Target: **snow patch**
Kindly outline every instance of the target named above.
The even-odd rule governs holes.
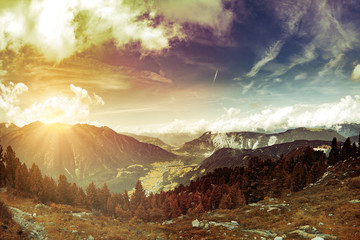
[[[268,146],[270,146],[274,145],[277,141],[277,137],[275,136],[270,136],[268,143]]]

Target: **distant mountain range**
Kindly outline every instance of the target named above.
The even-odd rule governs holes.
[[[330,128],[336,131],[341,135],[347,138],[347,137],[351,137],[358,136],[360,131],[360,124],[353,123],[349,124],[340,124],[334,125]]]
[[[167,161],[176,157],[175,155],[155,145],[140,142],[134,138],[119,134],[107,127],[99,127],[83,124],[70,125],[62,124],[57,124],[47,125],[40,122],[35,122],[20,128],[11,131],[0,137],[0,144],[5,147],[11,145],[15,151],[17,156],[30,167],[34,161],[39,166],[44,174],[52,176],[57,179],[59,174],[64,174],[72,181],[84,186],[92,181],[96,182],[100,184],[116,177],[119,169],[128,167],[132,165],[139,165],[143,168],[152,163],[156,162]]]
[[[166,181],[150,183],[160,189],[162,182],[175,186],[179,183],[185,183],[194,178],[219,167],[245,166],[250,156],[257,156],[261,158],[278,157],[302,146],[314,146],[329,145],[334,136],[340,142],[344,141],[346,136],[356,133],[352,140],[358,140],[359,124],[350,124],[338,126],[333,129],[320,129],[302,128],[292,129],[279,133],[270,134],[253,132],[205,133],[197,138],[185,143],[182,147],[178,148],[167,144],[158,138],[131,134],[120,134],[107,127],[97,127],[85,124],[68,125],[64,124],[55,124],[47,125],[40,122],[35,122],[20,128],[14,125],[0,124],[0,144],[5,148],[10,144],[15,151],[17,156],[30,167],[33,162],[37,163],[44,174],[57,178],[59,174],[65,174],[69,179],[81,186],[85,187],[93,180],[98,186],[106,182],[111,190],[115,192],[121,192],[125,189],[131,190],[137,179],[145,176],[150,182],[156,179],[161,179],[160,171]],[[183,179],[171,173],[178,170]],[[178,139],[178,144],[191,135]],[[345,136],[340,135],[335,128]],[[167,164],[160,164],[166,160]]]
[[[207,132],[198,138],[184,144],[179,150],[191,153],[199,153],[208,154],[222,148],[245,149],[255,149],[283,143],[292,142],[298,140],[316,140],[331,141],[333,137],[336,137],[338,141],[343,141],[346,139],[334,130],[330,129],[321,129],[299,128],[291,129],[281,133],[272,134],[268,134],[252,132],[240,132],[218,133]]]
[[[139,135],[131,133],[120,133],[129,136],[130,136],[141,142],[146,143],[152,144],[160,147],[168,151],[171,151],[174,147],[168,144],[167,144],[160,139],[155,137],[151,137],[142,135]]]
[[[197,171],[204,174],[212,171],[217,168],[228,167],[243,166],[247,166],[248,162],[251,157],[256,156],[260,157],[261,159],[274,158],[280,157],[281,154],[287,155],[292,151],[299,148],[307,146],[315,147],[328,146],[331,144],[331,141],[310,140],[297,140],[292,142],[283,143],[256,149],[241,149],[223,148],[216,151],[209,157],[204,160],[199,167]]]

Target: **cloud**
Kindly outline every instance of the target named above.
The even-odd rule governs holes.
[[[182,24],[186,23],[190,23],[197,24],[201,26],[213,29],[215,35],[220,36],[226,34],[230,31],[232,22],[234,19],[234,15],[232,11],[224,8],[221,0],[215,0],[211,1],[205,0],[186,0],[168,1],[156,0],[155,3],[158,12],[163,15],[166,19]]]
[[[246,75],[248,77],[254,77],[260,70],[264,65],[276,58],[280,51],[284,43],[282,40],[278,40],[270,46],[269,47],[265,52],[261,58],[252,68]]]
[[[90,115],[90,107],[93,105],[103,105],[104,103],[101,97],[95,94],[91,97],[85,89],[70,84],[70,90],[74,96],[70,98],[62,95],[52,97],[40,102],[35,102],[26,108],[22,108],[22,104],[19,100],[19,96],[23,93],[28,91],[28,87],[22,83],[15,84],[11,82],[7,86],[0,82],[0,109],[5,113],[7,121],[14,123],[19,126],[21,126],[36,121],[41,121],[45,123],[53,123],[58,122],[74,124],[80,122],[87,121]]]
[[[300,65],[311,62],[320,56],[324,59],[330,60],[318,74],[323,75],[327,73],[331,70],[337,69],[336,64],[341,68],[341,61],[346,51],[353,48],[358,43],[359,35],[355,24],[348,19],[343,17],[347,12],[353,3],[343,4],[339,2],[332,4],[328,1],[295,1],[271,1],[267,4],[269,8],[275,15],[280,22],[284,34],[283,38],[285,42],[290,36],[305,37],[312,40],[302,46],[303,50],[302,53],[293,55],[289,58],[287,66],[273,72],[272,77],[281,76],[294,67]]]
[[[301,73],[297,75],[294,77],[295,82],[296,81],[299,80],[303,80],[307,78],[307,73]]]
[[[263,109],[258,113],[246,116],[242,115],[240,109],[232,108],[226,109],[226,113],[213,121],[202,119],[195,122],[184,120],[177,120],[156,129],[153,131],[164,133],[182,133],[186,132],[193,133],[200,133],[206,131],[220,132],[243,131],[256,131],[260,129],[271,131],[282,129],[301,127],[330,127],[335,124],[343,123],[360,122],[360,94],[353,96],[347,96],[341,99],[337,102],[320,104],[299,104],[277,108],[269,106]],[[135,129],[139,132],[143,131],[140,129]],[[144,132],[150,132],[147,128]]]
[[[156,0],[146,1],[81,0],[77,1],[67,0],[56,1],[48,0],[23,0],[15,2],[9,1],[3,4],[0,10],[0,51],[7,48],[16,50],[27,44],[33,46],[49,60],[59,61],[92,46],[108,41],[114,41],[119,49],[130,45],[137,48],[144,54],[151,52],[155,53],[170,48],[171,41],[178,40],[183,40],[188,37],[183,28],[183,24],[194,24],[208,29],[216,35],[222,35],[227,33],[231,27],[233,19],[233,13],[223,8],[221,0],[209,1],[202,0],[188,1],[160,1]]]
[[[330,73],[335,69],[336,71],[342,68],[343,66],[343,62],[342,64],[345,54],[342,53],[340,54],[334,58],[330,59],[330,61],[324,65],[323,69],[318,73],[319,76],[323,76],[329,73]]]
[[[354,69],[352,73],[352,79],[358,81],[360,81],[360,64],[357,64]]]

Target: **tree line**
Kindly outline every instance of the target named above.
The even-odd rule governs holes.
[[[126,190],[122,193],[115,193],[111,194],[106,184],[99,188],[92,182],[88,186],[85,191],[74,183],[69,183],[65,175],[60,174],[56,182],[52,177],[43,176],[39,168],[34,162],[29,170],[25,163],[21,163],[11,146],[7,147],[5,153],[0,145],[0,185],[13,189],[16,193],[35,198],[44,203],[51,203],[66,204],[81,208],[85,208],[98,211],[107,216],[111,216],[123,221],[135,218],[145,221],[161,221],[188,214],[197,214],[216,209],[233,209],[245,204],[259,201],[267,197],[281,197],[284,193],[300,191],[308,184],[316,182],[324,173],[329,165],[333,165],[340,161],[360,155],[360,148],[350,142],[349,137],[341,147],[334,138],[331,145],[331,149],[328,160],[322,151],[316,151],[310,147],[301,148],[277,159],[270,158],[264,161],[257,157],[251,157],[247,167],[219,168],[192,182],[187,186],[180,185],[172,191],[146,194],[139,179],[130,197]]]

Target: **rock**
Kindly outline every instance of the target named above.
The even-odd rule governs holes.
[[[209,226],[209,223],[206,223],[204,227],[205,229],[209,228],[210,224]]]
[[[275,207],[268,207],[270,208],[266,211],[269,212],[270,212],[274,210],[279,210],[279,208]]]
[[[173,224],[175,222],[172,218],[172,220],[166,220],[161,224],[164,225]]]
[[[289,233],[290,234],[298,235],[299,236],[303,238],[313,239],[317,237],[319,237],[323,239],[337,239],[337,237],[332,235],[326,234],[314,234],[308,233],[299,229],[300,230],[296,230]]]
[[[198,219],[194,219],[196,220],[192,221],[192,227],[198,227],[196,228],[200,227],[200,223]]]
[[[70,233],[76,234],[79,232],[76,230],[72,230],[72,232]]]
[[[36,213],[33,213],[32,216],[35,217],[36,217]]]
[[[316,237],[314,238],[310,239],[312,240],[324,240],[324,238],[320,237]]]
[[[318,225],[321,226],[325,224],[321,222],[320,221]]]
[[[239,225],[240,224],[236,221],[231,221],[231,223],[235,225]]]
[[[299,229],[306,232],[306,233],[310,233],[312,230],[311,226],[309,225],[303,225],[305,226],[300,226]]]
[[[275,234],[268,230],[262,230],[252,229],[254,230],[250,229],[245,229],[241,231],[246,232],[258,234],[264,237],[274,237],[278,234]]]
[[[360,203],[360,199],[353,199],[355,200],[350,200],[349,203],[355,204],[356,203]]]
[[[87,239],[88,240],[95,240],[93,236],[91,235],[89,235]]]
[[[43,208],[47,209],[51,208],[50,207],[44,204],[40,203],[40,204],[35,205],[35,209]]]
[[[275,240],[283,240],[283,238],[278,236],[273,239]]]

